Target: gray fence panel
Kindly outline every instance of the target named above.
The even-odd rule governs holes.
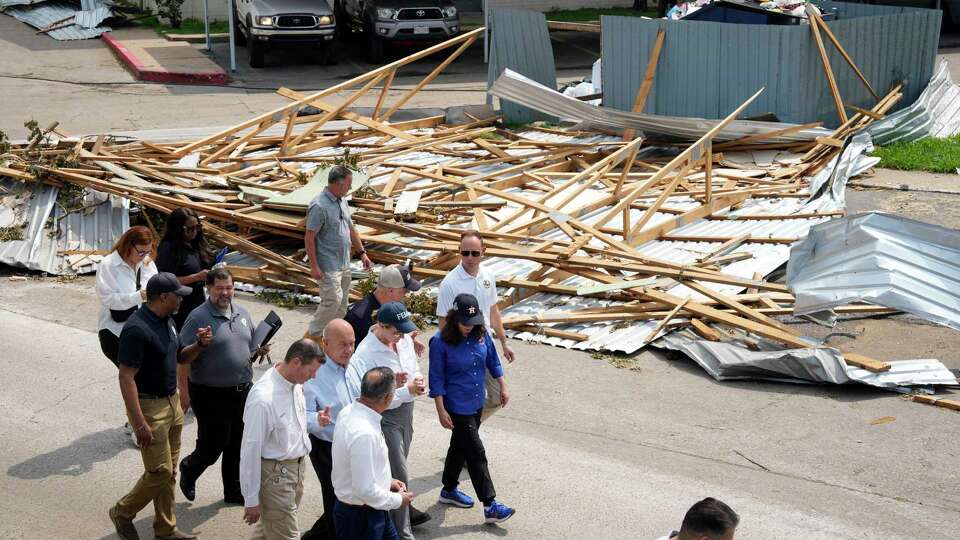
[[[557,88],[556,68],[552,48],[544,14],[530,11],[509,9],[493,9],[491,13],[491,47],[488,68],[488,88],[505,69],[510,69],[551,88]],[[528,122],[536,120],[557,121],[555,118],[508,101],[501,100],[501,109],[505,119],[512,122]]]
[[[605,16],[601,18],[602,32],[604,106],[630,111],[659,28],[668,31],[654,83],[644,112],[665,115],[722,118],[762,86],[767,88],[744,116],[772,112],[785,122],[803,123],[817,120],[832,128],[840,124],[819,54],[808,26],[762,26],[693,21],[667,21]],[[933,72],[942,13],[937,10],[822,2],[823,7],[836,7],[840,18],[827,24],[878,93],[883,96],[897,81],[908,80],[897,109],[913,104]],[[832,44],[823,36],[825,46],[844,104],[870,108],[876,101]]]

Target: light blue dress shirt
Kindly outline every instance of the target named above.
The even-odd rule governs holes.
[[[304,384],[304,394],[306,403],[308,432],[315,437],[328,442],[332,442],[336,420],[341,410],[353,401],[346,383],[346,368],[342,367],[326,355],[324,364],[317,371],[314,377]],[[331,406],[331,424],[325,427],[320,427],[316,414],[327,406]]]

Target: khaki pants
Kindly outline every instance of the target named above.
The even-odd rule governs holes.
[[[309,325],[309,335],[320,336],[327,323],[334,319],[343,317],[348,309],[349,293],[351,282],[351,271],[349,265],[340,271],[324,272],[324,277],[318,281],[320,301],[316,311]]]
[[[297,516],[297,510],[302,499],[304,477],[307,459],[306,456],[299,459],[280,461],[268,459],[261,459],[261,480],[259,496],[260,500],[261,518],[257,523],[251,537],[252,540],[300,540],[300,533]]]
[[[155,536],[167,536],[173,534],[176,526],[176,518],[174,512],[174,494],[181,439],[181,435],[184,419],[178,396],[174,395],[166,398],[139,400],[143,414],[153,433],[153,441],[149,446],[140,449],[145,470],[133,489],[116,504],[117,515],[133,520],[137,513],[152,501],[155,509],[154,530]]]

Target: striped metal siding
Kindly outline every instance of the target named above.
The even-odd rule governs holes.
[[[488,88],[507,67],[550,88],[557,88],[556,68],[545,16],[541,13],[529,11],[509,9],[493,9],[491,13],[491,47],[488,68]],[[555,117],[550,117],[539,112],[501,99],[501,108],[505,119],[512,122],[528,122],[536,120],[556,121]]]
[[[630,111],[659,28],[666,28],[667,34],[654,83],[644,113],[721,119],[761,86],[767,89],[744,113],[744,117],[773,111],[782,121],[800,123],[820,120],[827,126],[838,125],[834,103],[826,81],[818,51],[808,26],[771,26],[728,24],[712,22],[647,20],[625,17],[602,17],[604,105]],[[910,8],[837,3],[825,3],[827,7],[837,6],[838,20],[827,24],[879,94],[885,94],[896,81],[909,80],[898,108],[914,103],[933,72],[941,18],[941,11]],[[876,102],[825,36],[825,45],[844,103],[870,108]]]

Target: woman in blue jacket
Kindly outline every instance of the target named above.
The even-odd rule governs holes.
[[[439,502],[469,509],[474,505],[473,499],[458,489],[459,475],[465,463],[475,491],[484,506],[484,519],[486,523],[499,523],[511,518],[515,510],[495,500],[496,494],[489,472],[487,459],[483,443],[479,435],[481,416],[485,400],[485,372],[489,371],[499,384],[501,392],[501,407],[505,407],[509,399],[503,371],[494,343],[483,324],[484,320],[477,299],[471,294],[460,294],[455,298],[453,307],[446,316],[447,323],[430,341],[429,383],[430,397],[434,398],[440,423],[444,428],[452,430],[450,444],[445,461]]]

